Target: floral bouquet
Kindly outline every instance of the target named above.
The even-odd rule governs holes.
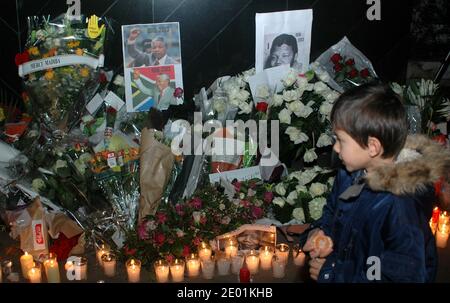
[[[330,192],[334,181],[334,172],[330,170],[325,170],[315,165],[314,167],[294,172],[290,174],[279,183],[274,186],[275,196],[272,202],[272,211],[275,219],[282,223],[295,224],[311,223],[312,221],[317,220],[322,216],[322,209],[326,203],[326,199]]]
[[[83,21],[70,20],[67,15],[51,21],[47,18],[28,17],[28,35],[25,52],[16,55],[16,62],[19,68],[19,75],[24,78],[25,87],[30,97],[34,110],[50,130],[65,133],[71,130],[76,124],[81,116],[85,104],[92,96],[98,85],[97,78],[98,67],[103,65],[103,53],[106,31],[104,24],[100,27],[96,16],[91,16],[89,23]]]

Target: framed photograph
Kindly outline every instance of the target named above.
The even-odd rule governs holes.
[[[227,246],[227,242],[231,239],[237,244],[239,251],[258,250],[262,247],[267,246],[273,247],[275,250],[276,242],[276,227],[274,226],[263,225],[253,224],[245,224],[240,227],[236,230],[216,237],[217,245],[218,250],[225,251],[225,247]]]

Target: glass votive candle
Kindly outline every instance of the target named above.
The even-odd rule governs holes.
[[[12,266],[13,264],[11,260],[3,260],[2,263],[2,267],[1,269],[3,273],[3,275],[5,279],[7,278],[10,273],[11,275],[12,270]]]
[[[441,211],[440,215],[439,216],[439,225],[443,225],[444,224],[449,225],[450,223],[450,213],[449,213],[446,211]]]
[[[276,245],[276,250],[275,254],[279,259],[280,260],[285,262],[286,264],[288,261],[289,253],[290,249],[288,245],[283,243],[281,244]]]
[[[20,257],[20,261],[22,272],[23,277],[26,279],[28,279],[28,272],[33,266],[34,268],[34,260],[32,255],[25,251],[23,255]]]
[[[208,244],[204,242],[203,242],[199,245],[198,250],[198,254],[201,260],[205,259],[209,259],[211,257],[212,253],[211,246]]]
[[[298,266],[304,266],[305,264],[306,257],[305,253],[301,249],[299,244],[295,244],[293,248],[293,252],[294,264]]]
[[[242,252],[238,252],[236,255],[231,258],[231,270],[233,274],[239,274],[241,268],[242,268],[245,258],[244,254]]]
[[[225,243],[225,251],[226,255],[230,258],[236,255],[238,251],[238,243],[235,238],[228,238]]]
[[[131,283],[136,283],[140,282],[141,263],[142,262],[136,259],[129,259],[126,263],[127,273],[128,277],[128,281]]]
[[[110,252],[110,247],[104,244],[103,244],[98,247],[97,248],[96,254],[99,265],[103,266],[102,260],[102,256],[105,254]]]
[[[157,282],[160,283],[166,283],[168,282],[169,274],[170,269],[169,264],[166,260],[162,259],[158,260],[154,263],[154,268]]]
[[[31,284],[32,283],[41,283],[41,270],[40,266],[34,266],[30,268],[27,273],[27,276]]]
[[[214,277],[215,263],[215,258],[213,257],[208,257],[210,258],[205,258],[201,260],[202,275],[204,279],[211,279]]]
[[[286,261],[282,258],[277,257],[279,256],[275,256],[272,261],[273,275],[274,278],[283,278],[285,275]]]
[[[270,270],[271,268],[271,264],[274,253],[274,251],[273,247],[269,246],[265,246],[260,248],[259,256],[260,258],[261,268],[264,270]]]
[[[115,276],[116,268],[116,258],[115,254],[114,254],[110,252],[103,254],[101,259],[102,261],[104,272],[105,276],[109,277],[113,277]]]
[[[231,263],[231,261],[227,254],[223,255],[222,255],[217,258],[217,262],[218,274],[222,276],[227,275],[229,274]]]
[[[56,254],[52,253],[51,253],[44,255],[44,262],[43,262],[48,283],[60,283],[60,278],[59,265],[58,263]]]
[[[199,275],[201,263],[200,264],[200,259],[197,254],[190,254],[190,255],[186,257],[186,266],[189,278],[190,277],[196,277]]]
[[[183,260],[179,259],[176,259],[171,263],[170,268],[170,272],[172,277],[172,281],[175,282],[182,282],[184,279],[185,262]]]
[[[259,259],[259,254],[258,252],[254,250],[250,250],[246,257],[246,263],[247,267],[251,274],[255,274],[258,273],[259,267],[260,257]]]
[[[435,235],[436,239],[436,246],[440,248],[446,248],[449,236],[449,225],[443,224],[441,225],[439,225]]]
[[[83,257],[79,257],[71,256],[65,264],[66,275],[69,280],[87,280],[87,258]]]

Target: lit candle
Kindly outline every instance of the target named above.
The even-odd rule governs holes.
[[[217,259],[218,274],[222,276],[227,275],[228,275],[230,268],[231,262],[230,258],[226,256],[223,256]]]
[[[45,271],[48,283],[60,283],[60,276],[59,267],[56,254],[52,253],[50,253],[46,255],[44,259],[44,263]]]
[[[110,249],[106,246],[103,243],[97,250],[97,254],[96,252],[98,263],[102,266],[103,266],[102,261],[102,256],[105,254],[110,252]]]
[[[296,244],[293,250],[294,264],[298,266],[304,266],[305,264],[306,256],[305,254],[299,246],[300,245]]]
[[[252,275],[258,273],[259,265],[259,255],[257,251],[251,250],[246,257],[246,262],[248,269]]]
[[[33,256],[29,254],[25,251],[25,253],[20,257],[20,261],[21,265],[22,273],[25,279],[28,279],[28,273],[30,269],[34,266]]]
[[[209,245],[204,242],[203,241],[199,247],[199,251],[198,252],[200,259],[204,260],[205,258],[206,260],[210,258],[212,254],[212,251]]]
[[[27,273],[27,276],[30,281],[30,283],[41,283],[41,269],[38,267],[31,267]]]
[[[272,260],[273,273],[273,277],[276,278],[283,278],[285,275],[285,268],[287,263],[286,262],[284,259],[285,258],[279,258],[278,256],[274,256],[276,257]]]
[[[140,280],[141,263],[139,260],[131,259],[129,260],[128,260],[126,264],[128,276],[128,281],[131,283],[138,283]]]
[[[108,277],[113,277],[115,276],[116,264],[116,258],[114,254],[109,252],[102,255],[102,262],[104,270],[104,274]]]
[[[449,225],[445,224],[439,226],[437,231],[436,234],[436,243],[437,247],[442,248],[446,248],[449,236]]]
[[[440,226],[444,224],[449,225],[450,221],[450,217],[449,213],[446,212],[448,211],[445,211],[441,212],[441,213],[439,217],[439,224]]]
[[[259,257],[260,257],[261,267],[263,270],[267,270],[271,269],[271,264],[274,252],[272,247],[268,246],[263,246],[265,247],[260,248],[260,252]]]
[[[239,251],[236,255],[231,258],[231,270],[233,274],[239,274],[240,270],[241,269],[244,262],[244,254],[240,252]]]
[[[200,267],[200,259],[199,259],[197,254],[190,254],[186,259],[186,265],[189,277],[196,277],[199,275]]]
[[[154,263],[154,267],[156,276],[157,282],[161,283],[165,283],[168,282],[169,272],[169,265],[167,261],[160,259],[162,260],[159,260]]]
[[[229,238],[226,242],[225,251],[226,255],[230,258],[236,255],[238,251],[237,242],[234,238]]]
[[[429,223],[433,236],[436,232],[437,226],[438,225],[437,221],[435,222],[434,223],[433,219],[430,219]]]
[[[179,259],[175,259],[171,265],[170,266],[170,271],[172,278],[173,282],[182,282],[184,279],[184,275],[185,263],[183,260]]]
[[[440,210],[438,207],[436,207],[433,209],[431,221],[434,223],[438,223],[439,220]]]
[[[80,279],[83,280],[87,280],[87,258],[83,257],[80,257],[80,258],[76,260],[74,264],[75,270],[76,273],[80,272]]]
[[[276,256],[281,260],[279,261],[284,261],[286,264],[288,261],[289,254],[289,250],[290,250],[288,245],[283,243],[284,244],[278,244],[276,247]]]
[[[212,279],[214,276],[215,265],[215,261],[214,257],[208,257],[210,258],[205,258],[201,260],[202,274],[203,278],[206,279]]]

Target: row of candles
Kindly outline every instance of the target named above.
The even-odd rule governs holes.
[[[450,232],[450,214],[446,211],[440,211],[439,207],[434,207],[432,218],[430,220],[430,226],[432,230],[433,234],[435,234],[436,242],[436,246],[440,248],[446,248]]]
[[[201,269],[203,279],[213,279],[217,263],[217,271],[220,276],[228,275],[231,271],[232,274],[238,274],[244,265],[248,268],[249,272],[253,275],[258,273],[260,267],[263,271],[273,269],[273,278],[283,278],[285,275],[286,267],[290,252],[289,246],[285,244],[278,244],[275,249],[270,246],[266,246],[262,247],[258,250],[250,250],[245,254],[237,249],[237,245],[232,244],[225,246],[225,252],[215,252],[215,256],[212,256],[212,251],[208,244],[202,243],[198,250],[198,254],[190,254],[185,260],[179,259],[175,259],[170,263],[163,259],[157,260],[154,265],[157,282],[162,283],[169,282],[169,272],[173,282],[180,282],[184,281],[185,273],[185,268],[189,277],[198,277]],[[294,246],[294,263],[299,266],[303,266],[305,263],[306,256],[298,246]]]

